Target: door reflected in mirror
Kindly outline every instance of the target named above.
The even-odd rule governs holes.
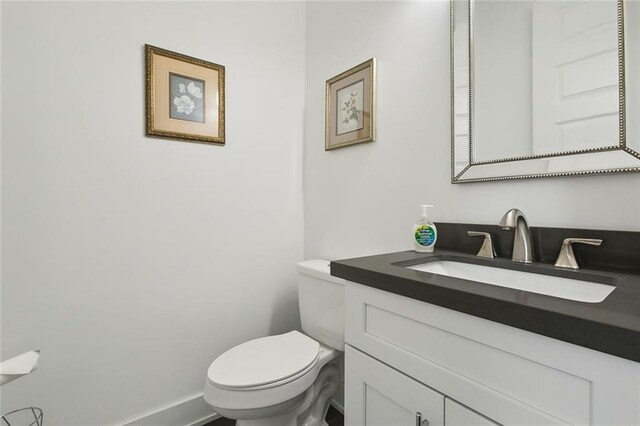
[[[453,135],[452,182],[458,182],[584,174],[640,171],[637,134],[638,64],[638,2],[576,0],[568,1],[525,0],[513,1],[479,0],[465,1],[453,0],[452,5],[452,59]]]

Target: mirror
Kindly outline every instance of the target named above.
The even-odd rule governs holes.
[[[629,172],[640,172],[640,142],[638,138],[638,99],[640,94],[638,85],[640,26],[640,2],[632,0],[451,0],[452,183],[457,183],[558,176]]]

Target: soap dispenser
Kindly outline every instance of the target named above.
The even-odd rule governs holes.
[[[427,208],[435,207],[432,205],[421,205],[422,211],[422,216],[414,226],[413,231],[415,248],[413,249],[417,252],[433,252],[437,237],[437,230],[435,224],[427,217]]]

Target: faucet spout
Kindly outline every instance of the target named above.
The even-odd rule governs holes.
[[[517,209],[511,209],[505,213],[498,225],[504,230],[515,229],[514,242],[512,256],[512,261],[524,263],[533,263],[533,246],[531,233],[525,216],[524,216],[523,212]]]

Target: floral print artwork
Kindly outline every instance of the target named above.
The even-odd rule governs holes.
[[[357,91],[355,92],[350,92],[350,97],[344,104],[342,109],[343,113],[343,120],[342,120],[344,124],[349,124],[350,120],[358,121],[360,111],[358,108],[357,103],[358,97],[360,93]]]
[[[195,104],[189,96],[184,95],[180,97],[175,97],[173,102],[176,107],[178,113],[183,114],[190,115],[195,108]]]
[[[203,93],[204,93],[204,81],[172,73],[169,74],[170,96],[170,118],[203,123],[205,122],[205,109]]]
[[[364,80],[359,81],[337,91],[337,133],[338,135],[362,129],[363,127],[363,112]]]

